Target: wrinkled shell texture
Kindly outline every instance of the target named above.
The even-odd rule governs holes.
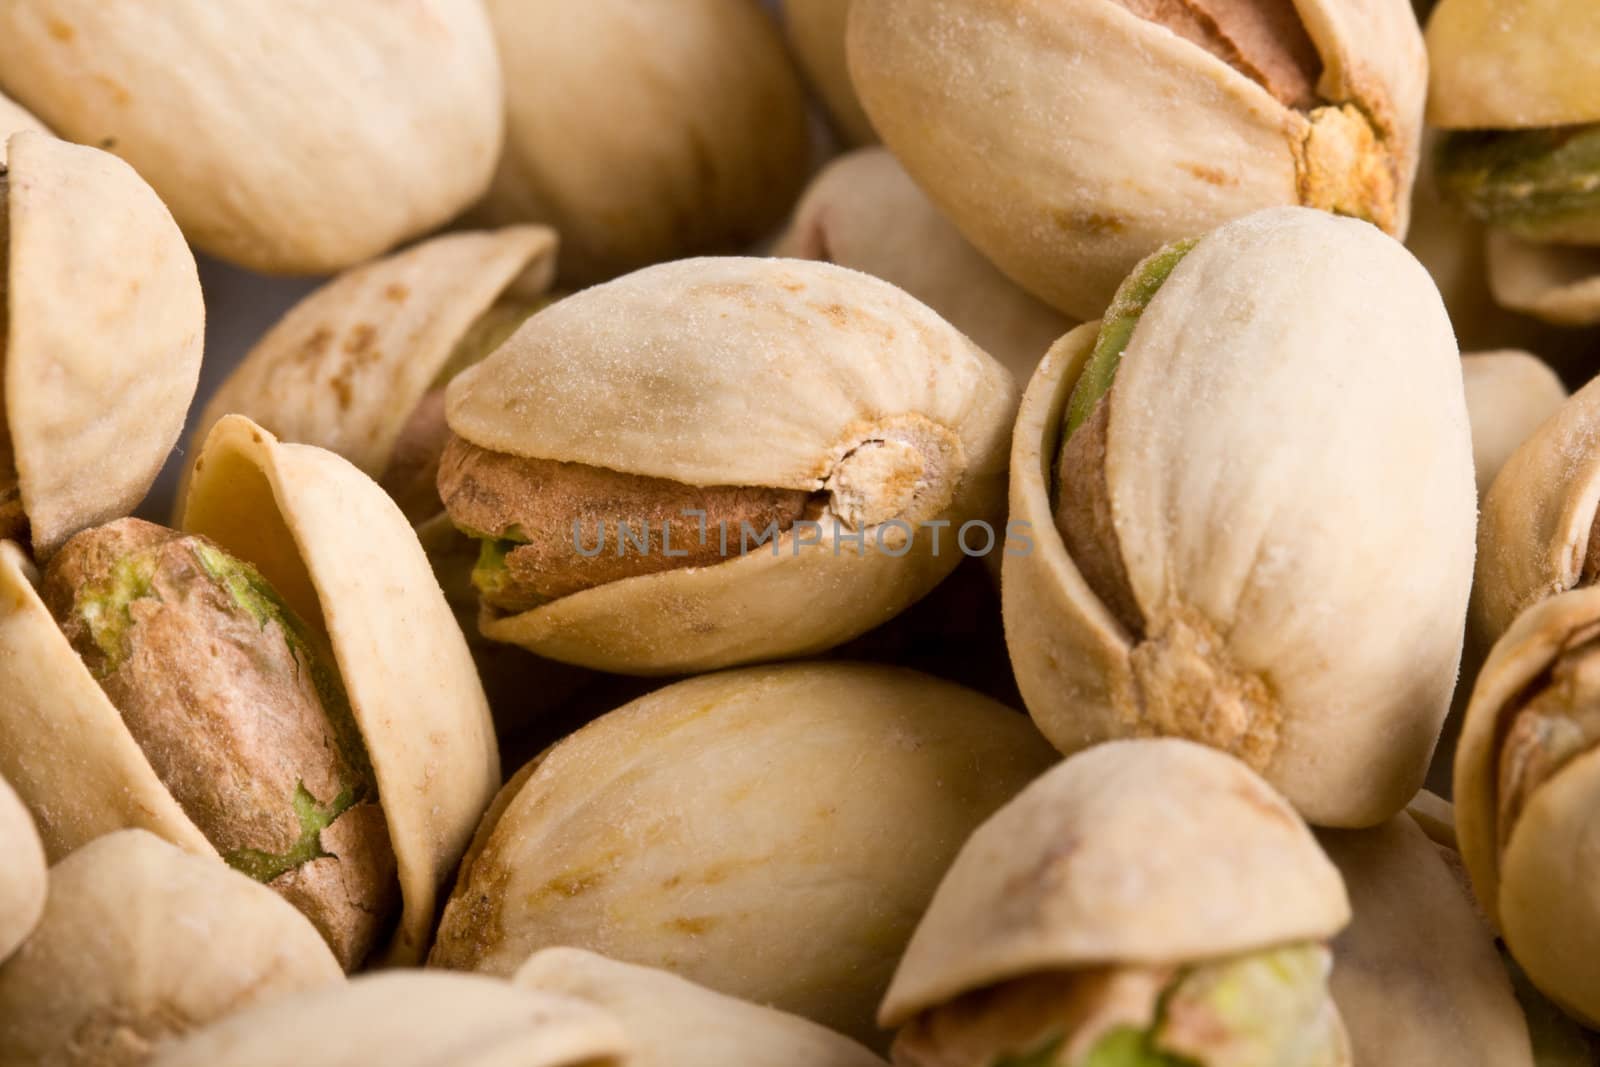
[[[1475,472],[1480,499],[1486,494],[1496,475],[1523,442],[1560,408],[1568,395],[1557,374],[1539,358],[1525,352],[1504,351],[1463,355],[1462,363],[1465,393],[1472,430]]]
[[[1431,71],[1429,123],[1444,128],[1519,128],[1576,124],[1600,120],[1600,75],[1591,59],[1600,47],[1600,8],[1583,0],[1441,0],[1427,23],[1427,42]]]
[[[46,892],[46,857],[38,833],[28,812],[4,778],[0,776],[0,855],[6,858],[0,869],[0,964],[4,961],[31,931],[42,915]]]
[[[1112,737],[1172,734],[1207,740],[1242,753],[1314,823],[1342,826],[1374,825],[1398,811],[1419,788],[1455,683],[1473,564],[1474,486],[1467,414],[1453,334],[1433,284],[1409,254],[1366,224],[1291,207],[1265,212],[1215,231],[1180,263],[1137,324],[1111,390],[1104,467],[1115,535],[1145,630],[1131,635],[1090,589],[1053,526],[1054,460],[1064,403],[1096,333],[1092,325],[1070,335],[1047,357],[1029,387],[1012,449],[1012,521],[1031,522],[1034,551],[1005,559],[1004,599],[1008,642],[1022,695],[1047,736],[1066,753]]]
[[[901,670],[845,665],[794,665],[731,671],[676,684],[613,712],[565,741],[507,786],[465,864],[431,956],[432,964],[510,974],[536,949],[572,944],[624,961],[662,967],[718,991],[802,1015],[871,1044],[882,1044],[871,1014],[940,876],[969,832],[1051,762],[1054,755],[1016,713],[958,687]]]
[[[192,241],[214,254],[260,271],[322,273],[352,265],[448,220],[484,191],[502,139],[502,87],[491,31],[481,5],[460,0],[353,0],[330,5],[311,0],[240,0],[222,7],[205,0],[174,0],[154,6],[86,0],[21,0],[0,7],[0,37],[9,43],[0,61],[0,86],[62,136],[122,155],[161,194]],[[272,78],[259,77],[260,65],[270,64]]]

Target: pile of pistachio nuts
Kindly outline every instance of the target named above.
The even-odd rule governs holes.
[[[1600,647],[1600,3],[1577,0],[0,0],[0,1067],[1578,1067],[1600,1061]]]

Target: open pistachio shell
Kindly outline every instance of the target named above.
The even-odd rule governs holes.
[[[1560,408],[1568,394],[1557,373],[1535,356],[1520,351],[1499,351],[1464,355],[1462,361],[1466,400],[1472,429],[1475,472],[1480,499],[1487,492],[1496,475],[1523,442]]]
[[[285,998],[233,1015],[159,1051],[150,1067],[349,1067],[441,1067],[617,1067],[634,1063],[621,1027],[605,1014],[579,1001],[518,988],[501,980],[476,976],[405,971],[359,977],[334,990]]]
[[[256,567],[301,619],[327,637],[371,761],[398,868],[404,910],[388,954],[399,963],[420,958],[435,909],[438,889],[453,869],[499,782],[498,754],[485,702],[462,636],[404,517],[379,488],[344,460],[313,446],[280,444],[242,416],[229,416],[215,426],[195,467],[183,525]],[[38,598],[27,561],[13,544],[0,543],[0,767],[32,810],[49,854],[57,859],[103,834],[125,827],[145,828],[192,852],[215,856],[215,850],[165,788],[114,707]]]
[[[1490,932],[1466,888],[1447,864],[1437,846],[1410,815],[1403,814],[1378,827],[1359,831],[1323,831],[1318,838],[1342,876],[1354,911],[1351,924],[1335,940],[1332,991],[1350,1035],[1355,1064],[1365,1067],[1409,1067],[1430,1062],[1468,1067],[1534,1067],[1528,1029]]]
[[[1056,528],[1057,458],[1068,399],[1096,340],[1096,324],[1078,328],[1051,350],[1029,386],[1013,443],[1011,523],[1027,523],[1031,546],[1005,556],[1003,591],[1007,639],[1021,692],[1045,735],[1067,753],[1108,738],[1168,734],[1202,740],[1241,755],[1314,823],[1347,827],[1377,824],[1399,810],[1420,786],[1455,682],[1473,560],[1474,492],[1470,440],[1460,367],[1447,318],[1431,281],[1401,246],[1364,224],[1292,207],[1260,213],[1204,237],[1176,267],[1137,321],[1108,395],[1103,469],[1115,541],[1143,627],[1137,632],[1097,594]]]
[[[31,816],[4,778],[0,776],[0,855],[6,858],[0,866],[0,964],[4,961],[36,925],[43,911],[46,889],[46,862],[44,850]]]
[[[723,1064],[745,1067],[883,1067],[883,1061],[858,1043],[796,1016],[720,994],[660,970],[616,962],[579,949],[553,948],[536,953],[517,971],[513,981],[519,986],[589,1002],[620,1021],[633,1047],[628,1067],[701,1067]]]
[[[1600,250],[1590,247],[1533,243],[1498,229],[1487,234],[1486,257],[1489,283],[1495,300],[1504,307],[1562,326],[1590,326],[1600,323]]]
[[[41,133],[50,132],[35,117],[4,95],[0,93],[0,165],[4,165],[7,160],[6,144],[12,134],[24,130],[30,130]]]
[[[1600,45],[1600,10],[1586,0],[1440,0],[1428,22],[1426,38],[1431,73],[1428,114],[1430,124],[1446,129],[1523,128],[1568,125],[1600,120],[1600,72],[1592,60]]]
[[[498,798],[462,868],[429,962],[435,965],[510,974],[538,948],[575,945],[627,962],[661,967],[723,993],[793,1012],[878,1046],[871,1011],[940,876],[968,833],[1055,758],[1023,717],[972,692],[912,672],[847,664],[803,664],[728,671],[671,685],[599,719],[517,774]]]
[[[970,240],[1012,278],[1060,310],[1079,319],[1097,316],[1135,262],[1168,242],[1193,236],[1264,207],[1300,204],[1368,218],[1395,235],[1404,235],[1419,145],[1427,60],[1415,18],[1405,0],[1297,0],[1292,13],[1320,71],[1306,106],[1288,106],[1261,84],[1207,50],[1113,0],[854,0],[850,14],[849,44],[853,81],[875,126],[906,168]]]
[[[0,242],[8,235],[6,278],[0,296],[5,302],[1,431],[8,430],[18,489],[35,554],[46,557],[80,529],[129,513],[145,494],[178,437],[198,380],[204,332],[204,309],[194,259],[163,203],[126,164],[96,149],[75,146],[33,130],[14,133],[8,144],[8,174],[0,192]],[[8,462],[0,455],[0,513],[3,509]]]
[[[783,19],[790,44],[810,84],[821,98],[836,129],[846,142],[857,145],[873,142],[877,137],[857,97],[849,75],[846,46],[847,19],[850,0],[784,0],[782,5]]]
[[[35,932],[0,970],[0,1067],[132,1067],[146,1063],[157,1044],[244,1008],[304,991],[314,998],[330,996],[344,979],[337,962],[313,927],[278,895],[213,859],[193,856],[143,831],[129,830],[103,836],[52,867],[45,913]]]
[[[537,314],[490,357],[454,378],[447,391],[448,426],[465,442],[485,451],[672,481],[683,487],[749,487],[825,497],[815,530],[793,525],[776,540],[741,551],[739,523],[728,524],[728,549],[711,565],[667,569],[598,584],[514,614],[485,609],[483,633],[551,658],[604,670],[643,674],[686,672],[825,650],[883,622],[925,594],[960,562],[957,534],[968,521],[997,523],[1004,492],[1005,451],[1017,398],[1012,376],[934,313],[888,283],[826,263],[730,258],[690,260],[654,267],[565,299]],[[683,516],[672,526],[680,544],[697,536],[694,517]],[[720,540],[714,516],[703,545]],[[616,521],[605,532],[620,555]],[[596,537],[591,521],[581,531],[583,544]]]
[[[1047,349],[1075,323],[1019,287],[986,260],[934,206],[887,149],[877,147],[858,150],[832,162],[814,181],[800,203],[788,230],[773,248],[774,255],[826,261],[881,277],[922,301],[992,355],[1021,381],[1026,381]]]
[[[811,155],[803,89],[771,17],[747,0],[678,0],[670,4],[642,4],[626,0],[593,0],[576,6],[487,0],[506,79],[507,138],[497,174],[479,213],[493,223],[542,222],[556,227],[562,238],[561,276],[568,285],[591,283],[658,262],[709,252],[734,251],[758,240],[782,221],[804,181]]]

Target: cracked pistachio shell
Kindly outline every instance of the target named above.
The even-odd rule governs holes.
[[[1339,875],[1290,805],[1240,761],[1191,742],[1162,739],[1106,743],[1071,758],[1039,778],[974,832],[945,875],[903,958],[878,1015],[881,1025],[894,1027],[961,995],[1029,974],[1118,964],[1163,964],[1195,962],[1298,942],[1330,940],[1351,917]]]
[[[400,971],[359,977],[336,989],[285,998],[238,1013],[161,1050],[150,1067],[367,1067],[376,1063],[391,1067],[617,1067],[635,1063],[620,1025],[605,1014],[577,1000],[521,989],[499,979],[418,971]]]
[[[1588,0],[1441,0],[1428,20],[1426,38],[1430,68],[1428,119],[1431,125],[1447,129],[1507,129],[1579,124],[1600,120],[1600,71],[1593,59],[1600,46],[1600,9]]]
[[[429,962],[434,965],[510,974],[538,949],[573,945],[633,963],[661,967],[715,990],[800,1015],[875,1046],[883,1045],[871,1013],[937,881],[970,831],[1052,763],[1055,756],[1019,714],[968,690],[904,670],[835,663],[747,668],[679,682],[612,712],[562,742],[517,775],[497,799],[465,861]]]
[[[72,145],[38,132],[22,131],[8,140],[8,190],[0,199],[0,240],[10,239],[0,254],[9,261],[0,296],[7,303],[2,341],[4,410],[0,430],[7,430],[34,552],[43,559],[81,529],[127,514],[146,493],[179,436],[198,379],[204,332],[204,308],[194,259],[163,203],[126,164],[100,150]]]
[[[616,962],[580,949],[554,948],[535,953],[512,979],[519,986],[586,1001],[620,1021],[633,1046],[628,1067],[706,1067],[710,1065],[739,1065],[743,1067],[884,1067],[883,1061],[858,1043],[796,1016],[717,993],[661,970]]]
[[[1174,733],[1240,752],[1313,823],[1345,827],[1374,825],[1400,810],[1421,785],[1454,686],[1473,564],[1474,492],[1471,445],[1458,356],[1443,307],[1429,278],[1400,245],[1363,223],[1292,207],[1257,214],[1208,235],[1182,260],[1139,318],[1110,392],[1104,468],[1115,536],[1145,631],[1131,634],[1087,584],[1054,525],[1055,463],[1066,402],[1097,335],[1094,323],[1068,334],[1047,356],[1028,388],[1013,444],[1011,521],[1029,523],[1031,547],[1005,556],[1003,591],[1008,644],[1021,693],[1047,737],[1067,753],[1109,738]]]
[[[0,776],[0,855],[5,859],[0,865],[0,964],[4,961],[36,925],[43,911],[46,889],[46,858],[37,830],[26,808],[4,778]]]
[[[0,166],[7,162],[7,143],[12,134],[24,130],[29,130],[41,133],[50,132],[35,117],[3,94],[0,94]]]
[[[135,1067],[146,1063],[157,1044],[249,1006],[306,991],[313,997],[331,997],[344,976],[323,940],[299,912],[273,892],[215,860],[191,855],[142,830],[125,830],[100,838],[52,866],[44,918],[19,951],[0,968],[0,1067]]]
[[[1303,204],[1362,215],[1403,236],[1419,149],[1427,61],[1415,18],[1405,0],[1296,0],[1295,9],[1323,63],[1316,95],[1340,107],[1316,116],[1280,104],[1266,89],[1200,47],[1108,0],[853,0],[848,42],[854,83],[882,139],[965,235],[1009,276],[1060,310],[1081,320],[1099,315],[1131,267],[1158,248],[1269,206]]]
[[[880,277],[921,300],[999,361],[1021,381],[1026,381],[1046,350],[1076,323],[1017,286],[981,255],[937,209],[886,148],[864,148],[835,160],[815,179],[799,205],[788,230],[773,249],[774,255],[826,261]]]
[[[216,424],[198,460],[187,500],[183,531],[208,536],[226,551],[254,565],[305,623],[326,635],[373,767],[399,873],[404,910],[387,955],[397,963],[421,957],[441,885],[453,870],[500,779],[497,749],[486,706],[466,644],[412,531],[387,495],[346,461],[314,446],[282,444],[241,416],[230,416]],[[147,829],[191,852],[214,857],[217,853],[160,781],[114,707],[56,625],[34,588],[31,569],[14,545],[0,542],[0,767],[33,812],[50,856],[58,859],[103,834],[129,826]]]
[[[675,0],[671,3],[599,0],[576,4],[531,3],[526,0],[487,0],[506,79],[506,146],[480,214],[495,223],[540,222],[554,226],[562,238],[561,277],[566,285],[589,284],[655,263],[692,255],[737,250],[764,237],[785,218],[809,171],[811,149],[803,89],[771,17],[750,0]]]
[[[810,85],[822,100],[835,129],[846,142],[856,145],[867,144],[878,139],[859,101],[849,74],[846,45],[847,18],[850,0],[784,0],[782,6],[783,20],[789,42]]]
[[[1520,445],[1563,405],[1568,395],[1558,375],[1546,364],[1527,352],[1501,351],[1463,355],[1462,364],[1466,399],[1472,430],[1475,471],[1480,498],[1487,492],[1496,475]]]
[[[1528,242],[1502,230],[1489,230],[1486,239],[1486,259],[1489,285],[1495,300],[1504,307],[1556,325],[1573,327],[1592,326],[1600,322],[1600,252],[1593,248]]]
[[[447,389],[447,419],[454,433],[485,450],[569,462],[700,486],[742,486],[830,493],[818,544],[798,545],[799,528],[784,533],[776,552],[762,547],[706,567],[681,568],[602,584],[519,614],[483,617],[483,633],[553,659],[626,674],[683,673],[826,650],[889,619],[933,588],[961,560],[948,533],[940,545],[918,523],[991,521],[1003,510],[1005,455],[1017,402],[1016,384],[1003,368],[925,306],[885,282],[829,264],[791,260],[712,258],[664,264],[572,296],[538,313],[489,358],[458,375]],[[862,444],[884,440],[900,443],[920,471],[914,498],[895,496],[893,479],[855,476],[850,458]],[[834,537],[852,525],[868,538],[865,553]],[[875,548],[880,535],[899,556]]]
[[[193,244],[256,271],[324,274],[362,261],[450,219],[482,192],[490,178],[502,135],[502,87],[489,23],[476,0],[355,0],[333,4],[310,0],[236,0],[224,9],[208,0],[172,0],[153,6],[85,0],[21,0],[0,7],[0,85],[65,138],[106,147],[132,164],[165,200]]]
[[[1438,846],[1410,815],[1402,814],[1376,828],[1356,831],[1323,831],[1318,840],[1343,877],[1353,912],[1352,922],[1333,942],[1335,961],[1330,987],[1351,1039],[1354,1062],[1362,1067],[1412,1067],[1417,1064],[1446,1063],[1463,1067],[1534,1067],[1528,1029],[1494,940],[1467,887],[1445,861]]]

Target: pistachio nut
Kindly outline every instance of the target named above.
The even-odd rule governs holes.
[[[847,19],[850,0],[783,0],[782,15],[788,41],[810,85],[821,99],[835,130],[847,144],[861,145],[877,141],[877,136],[858,99],[849,74],[846,46]]]
[[[579,949],[551,948],[535,953],[513,976],[518,986],[577,999],[594,1005],[622,1023],[632,1046],[627,1067],[703,1067],[724,1064],[745,1067],[884,1067],[883,1061],[858,1043],[796,1016],[719,994],[661,970],[616,962]]]
[[[1398,811],[1420,787],[1454,686],[1473,561],[1474,492],[1470,440],[1459,361],[1438,292],[1413,258],[1371,226],[1302,208],[1265,211],[1153,256],[1131,275],[1103,322],[1080,327],[1051,350],[1029,386],[1013,444],[1011,522],[1026,524],[1033,545],[1004,559],[1003,598],[1008,643],[1022,696],[1047,737],[1067,753],[1108,738],[1177,734],[1239,755],[1319,825],[1373,826]]]
[[[803,89],[770,17],[748,0],[679,0],[670,4],[642,4],[627,0],[591,0],[580,5],[554,5],[514,0],[487,0],[505,76],[507,122],[504,154],[479,215],[490,223],[545,222],[557,228],[562,238],[561,276],[565,285],[585,285],[655,263],[696,254],[737,250],[760,239],[781,222],[804,182],[811,153]]]
[[[870,1013],[938,880],[969,831],[1051,764],[1054,755],[1022,716],[973,692],[908,671],[850,664],[800,664],[735,670],[675,683],[600,718],[522,769],[496,799],[463,865],[429,960],[434,965],[509,975],[538,949],[570,945],[639,965],[658,966],[723,993],[801,1015],[872,1045],[882,1044]]]
[[[1514,350],[1463,355],[1462,364],[1465,392],[1473,440],[1474,464],[1479,495],[1483,498],[1498,473],[1520,445],[1562,406],[1568,395],[1559,377],[1548,365],[1529,353]]]
[[[1592,1027],[1600,1020],[1600,908],[1592,840],[1600,732],[1600,641],[1600,587],[1567,591],[1535,604],[1518,617],[1492,649],[1474,687],[1453,768],[1459,842],[1479,902],[1534,985],[1564,1009]]]
[[[972,242],[1013,279],[1066,314],[1082,319],[1098,315],[1135,262],[1164,245],[1273,205],[1303,205],[1369,220],[1403,237],[1418,158],[1427,62],[1415,17],[1405,0],[1261,0],[1228,4],[1205,0],[853,0],[849,28],[850,73],[872,123],[912,175]]]
[[[990,264],[933,205],[887,149],[863,148],[833,161],[815,179],[798,206],[789,228],[772,250],[774,255],[826,261],[880,277],[921,300],[999,361],[1020,380],[1026,381],[1047,349],[1076,324],[1017,286]]]
[[[313,446],[280,444],[245,418],[233,415],[217,423],[196,463],[181,536],[144,523],[121,523],[89,533],[62,551],[37,591],[26,561],[13,544],[0,546],[0,766],[34,814],[49,854],[57,859],[112,829],[139,826],[199,855],[222,856],[303,908],[350,967],[394,921],[384,903],[398,889],[401,913],[387,955],[399,963],[420,957],[441,884],[453,869],[500,779],[497,752],[486,705],[464,642],[405,518],[377,486],[344,460]]]
[[[440,469],[439,491],[454,525],[485,543],[474,580],[484,598],[482,632],[552,659],[625,674],[677,673],[822,651],[880,624],[928,592],[971,550],[998,549],[1006,448],[1017,397],[1011,375],[935,314],[888,283],[825,263],[732,258],[689,260],[654,267],[567,298],[534,316],[489,358],[459,374],[447,387],[446,416],[452,435]]]
[[[502,138],[502,88],[492,34],[480,4],[450,0],[416,0],[398,11],[384,0],[352,0],[333,5],[307,0],[239,0],[224,11],[207,0],[173,0],[148,9],[93,0],[29,0],[0,10],[0,86],[65,138],[105,147],[129,162],[156,189],[196,246],[255,270],[274,273],[325,273],[362,261],[454,217],[487,187]]]
[[[521,989],[501,980],[479,976],[403,971],[357,977],[339,988],[279,999],[232,1015],[160,1050],[150,1067],[362,1067],[438,1067],[619,1067],[633,1063],[622,1028],[606,1015],[582,1002]]]
[[[326,997],[343,982],[342,972],[322,939],[300,914],[275,894],[212,859],[191,855],[143,830],[108,833],[52,866],[44,915],[33,934],[0,970],[0,1067],[134,1067],[147,1063],[158,1044],[256,1003],[265,1003],[303,991],[313,998]]]
[[[31,817],[5,779],[0,776],[0,854],[6,858],[0,869],[0,963],[4,962],[33,929],[42,915],[46,892],[46,862],[43,847]]]
[[[195,260],[161,201],[127,165],[107,154],[27,130],[11,135],[0,177],[0,503],[0,537],[22,541],[43,559],[80,529],[130,512],[150,487],[177,439],[197,384],[203,343],[204,311]]]
[[[1353,921],[1335,940],[1331,992],[1349,1031],[1355,1063],[1367,1067],[1411,1067],[1418,1064],[1447,1063],[1464,1067],[1534,1067],[1529,1030],[1490,932],[1465,885],[1421,826],[1404,812],[1378,827],[1356,831],[1322,831],[1318,840],[1342,875],[1352,905]]]
[[[1327,987],[1330,940],[1351,917],[1340,877],[1289,804],[1243,764],[1224,754],[1183,740],[1109,742],[1072,757],[1045,774],[976,830],[945,875],[903,958],[878,1015],[882,1025],[900,1028],[894,1062],[909,1067],[1097,1067],[1123,1063],[1169,1067],[1303,1067],[1350,1064],[1345,1034]]]
[[[1600,248],[1529,242],[1503,230],[1490,230],[1486,238],[1487,281],[1494,298],[1501,306],[1555,325],[1569,327],[1590,326],[1600,323]]]
[[[6,145],[12,134],[24,130],[29,130],[45,134],[49,132],[36,118],[3,94],[0,94],[0,166],[5,166],[7,158]]]

